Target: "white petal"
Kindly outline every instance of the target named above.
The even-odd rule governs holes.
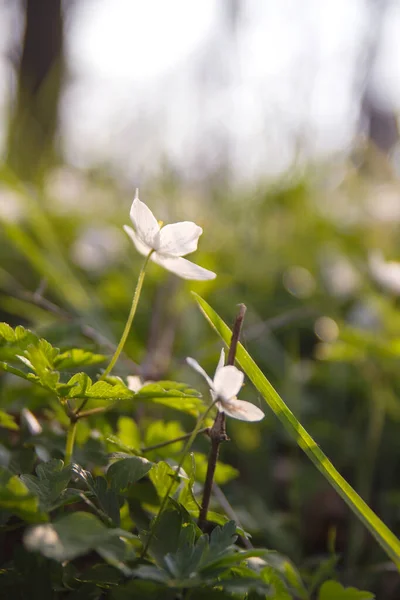
[[[213,383],[211,379],[205,371],[199,364],[196,360],[190,357],[187,357],[186,360],[187,364],[188,364],[205,378],[210,388],[213,388]]]
[[[243,384],[244,374],[234,366],[225,366],[218,369],[215,375],[213,388],[221,400],[229,400],[232,398],[236,397]]]
[[[216,372],[215,373],[221,368],[225,365],[225,350],[226,349],[222,348],[219,360],[216,368]]]
[[[130,226],[124,225],[123,227],[125,231],[129,236],[133,242],[136,248],[142,255],[147,256],[151,250],[151,247],[147,245],[143,242],[139,238],[138,236]]]
[[[142,388],[144,384],[139,376],[128,376],[127,379],[127,383],[129,390],[134,391],[132,392],[137,392]]]
[[[159,235],[159,239],[157,251],[161,254],[165,254],[176,257],[183,256],[195,251],[197,248],[199,238],[202,233],[202,228],[191,222],[181,222],[170,225],[167,225],[160,230]]]
[[[216,274],[193,263],[181,257],[167,257],[163,255],[159,255],[157,251],[151,256],[151,260],[177,275],[185,279],[202,281],[205,280],[210,280],[215,278]]]
[[[252,403],[236,399],[232,399],[227,402],[221,401],[220,404],[220,409],[224,412],[230,417],[249,422],[259,421],[265,417],[264,413],[257,407]]]
[[[136,196],[132,204],[130,215],[133,224],[135,228],[136,233],[140,240],[152,248],[157,249],[154,245],[156,237],[157,237],[160,230],[159,225],[151,210]]]

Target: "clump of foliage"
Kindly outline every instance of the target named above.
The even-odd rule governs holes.
[[[218,419],[210,420],[212,412],[229,405],[230,397],[219,397],[215,387],[210,400],[184,382],[167,381],[128,383],[129,367],[119,377],[110,373],[123,349],[137,307],[148,259],[165,259],[153,234],[147,241],[146,262],[140,274],[127,325],[111,359],[98,344],[58,345],[24,327],[0,324],[0,367],[4,373],[3,398],[0,425],[4,434],[1,448],[0,497],[2,549],[0,583],[3,597],[86,598],[159,598],[184,599],[217,598],[269,599],[369,600],[375,597],[371,593],[344,586],[331,579],[337,559],[334,554],[308,578],[287,558],[271,548],[254,548],[248,535],[227,503],[217,511],[204,510],[204,497],[213,482],[220,486],[237,476],[237,470],[208,453],[207,437],[211,437]],[[217,334],[233,352],[231,368],[236,355],[237,363],[300,447],[371,532],[396,567],[400,566],[400,542],[341,476],[312,439],[220,317],[200,296],[195,296],[200,309]],[[178,275],[202,273],[201,280],[212,279],[178,253],[172,258],[186,261]],[[168,256],[165,268],[178,272]],[[183,419],[169,419],[179,411]],[[141,225],[132,218],[137,234]],[[137,247],[144,242],[132,237]]]

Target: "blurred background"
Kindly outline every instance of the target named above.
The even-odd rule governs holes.
[[[205,297],[227,322],[232,323],[238,301],[248,305],[243,341],[274,386],[338,468],[398,535],[400,528],[400,402],[399,398],[400,314],[400,239],[399,134],[397,117],[400,105],[400,4],[394,0],[289,0],[173,1],[154,0],[0,0],[0,253],[0,319],[31,326],[58,344],[79,343],[109,349],[123,330],[141,260],[120,227],[127,222],[135,188],[162,221],[193,220],[205,229],[194,261],[219,273],[215,282],[187,284],[153,265],[149,272],[134,331],[125,350],[134,363],[120,364],[120,374],[139,374],[145,379],[178,379],[201,385],[183,364],[186,355],[194,356],[212,373],[221,347],[190,299],[191,288]],[[232,421],[228,425],[232,442],[222,449],[222,459],[241,472],[223,488],[246,529],[252,531],[255,543],[284,552],[308,573],[317,567],[341,570],[345,581],[377,591],[386,599],[400,597],[399,581],[381,551],[269,413],[260,427]],[[21,401],[2,392],[1,401],[17,411]],[[262,402],[248,384],[242,397]]]

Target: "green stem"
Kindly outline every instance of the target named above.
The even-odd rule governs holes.
[[[217,400],[209,405],[204,413],[199,418],[194,428],[182,453],[182,456],[176,470],[176,475],[178,477],[186,457],[196,437],[201,429],[201,425],[217,402]],[[144,557],[149,547],[154,535],[157,526],[170,494],[175,483],[176,479],[172,476],[171,482],[163,499],[161,505],[143,549],[141,556]]]
[[[68,430],[65,451],[65,465],[70,464],[72,457],[75,439],[76,435],[77,421],[75,420],[71,420]]]
[[[152,446],[144,447],[140,449],[141,453],[144,453],[156,450],[175,443],[186,440],[192,436],[193,432],[188,433],[173,439],[153,445]],[[205,427],[197,430],[196,435],[209,432],[209,428]]]
[[[76,414],[76,418],[77,420],[96,414],[101,414],[109,410],[113,405],[110,406],[96,407],[88,410],[77,413]]]
[[[130,331],[134,317],[136,312],[142,288],[147,265],[151,255],[154,251],[152,249],[146,258],[139,274],[138,280],[134,294],[130,311],[122,336],[115,352],[108,366],[98,380],[104,380],[112,370],[120,355],[123,349]]]

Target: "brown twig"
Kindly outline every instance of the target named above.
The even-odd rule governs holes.
[[[219,449],[221,442],[229,440],[226,431],[225,414],[222,412],[218,412],[213,425],[209,433],[211,441],[211,447],[208,460],[208,464],[206,478],[204,486],[202,502],[198,522],[200,528],[203,529],[206,523],[208,510],[213,486],[213,482],[219,454]],[[238,313],[233,327],[231,341],[227,361],[227,365],[233,365],[235,361],[236,352],[246,308],[245,304],[240,304]]]

